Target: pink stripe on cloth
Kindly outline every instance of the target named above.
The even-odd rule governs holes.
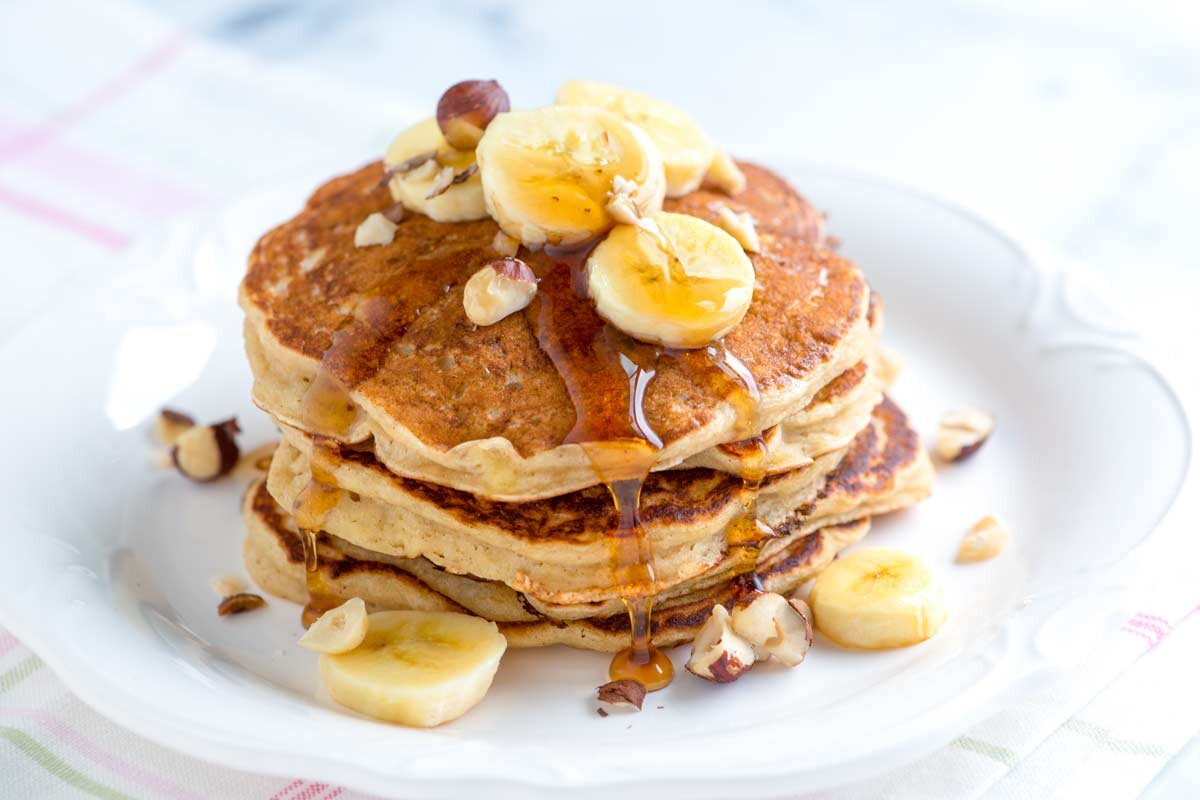
[[[104,767],[116,775],[162,796],[183,800],[201,800],[202,796],[188,792],[157,775],[107,753],[86,737],[68,726],[62,719],[52,713],[33,709],[3,708],[0,712],[0,719],[26,719],[34,722],[64,744],[94,763]]]
[[[303,781],[298,780],[294,780],[270,797],[269,800],[280,800],[297,788],[303,785]]]
[[[1155,637],[1156,642],[1159,641],[1167,635],[1167,632],[1157,626],[1138,618],[1134,618],[1125,623],[1126,627],[1136,628],[1147,631]]]
[[[127,246],[132,239],[129,235],[34,198],[22,195],[0,187],[0,206],[6,206],[18,212],[92,241],[109,249],[118,250]]]
[[[343,787],[338,787],[324,796],[321,800],[333,800],[337,797],[343,794],[345,790]]]
[[[21,645],[20,641],[14,636],[6,631],[0,633],[0,657],[3,657]]]
[[[1143,630],[1126,626],[1122,626],[1120,630],[1127,633],[1137,636],[1147,641],[1150,646],[1154,646],[1159,640]]]
[[[175,34],[111,78],[99,84],[79,98],[46,118],[38,125],[18,135],[0,143],[0,162],[10,160],[43,146],[61,132],[105,107],[112,104],[139,84],[171,63],[189,41],[183,34]]]
[[[327,784],[321,783],[309,783],[302,793],[294,796],[293,800],[312,800],[330,788]]]

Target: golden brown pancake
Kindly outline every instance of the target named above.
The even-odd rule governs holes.
[[[525,595],[553,616],[571,615],[568,606],[592,614],[588,604],[611,608],[618,603],[619,588],[613,585],[611,535],[619,525],[610,497],[599,486],[539,501],[504,503],[392,474],[368,452],[344,447],[322,456],[322,467],[341,491],[325,522],[325,530],[354,547],[395,558],[424,558],[453,573],[498,581]],[[763,556],[772,555],[782,539],[915,503],[928,494],[932,471],[915,432],[896,405],[887,399],[876,407],[871,423],[858,434],[848,449],[827,455],[808,468],[766,478],[759,498],[758,515],[781,535],[763,546]],[[641,517],[656,556],[656,589],[667,596],[677,586],[732,566],[725,528],[742,514],[743,488],[741,480],[715,470],[693,469],[655,473],[648,479],[642,493]],[[290,508],[308,481],[304,439],[289,433],[275,456],[268,479],[270,494],[285,508]]]
[[[666,208],[716,220],[715,203],[754,214],[764,250],[751,256],[759,283],[747,316],[719,347],[663,353],[602,327],[589,302],[563,287],[570,275],[558,255],[521,251],[542,282],[537,296],[527,310],[484,328],[471,325],[462,308],[462,287],[468,277],[498,255],[490,246],[498,227],[491,221],[445,224],[412,214],[400,224],[391,245],[355,248],[354,228],[368,215],[392,205],[376,163],[321,186],[298,215],[265,235],[255,247],[241,293],[257,403],[284,423],[314,434],[313,420],[302,409],[304,394],[321,366],[349,390],[356,419],[338,438],[346,442],[372,441],[373,453],[394,472],[505,500],[537,499],[597,484],[596,474],[580,448],[564,443],[578,421],[568,382],[578,379],[590,388],[588,402],[605,403],[601,388],[618,362],[587,358],[587,339],[580,339],[582,376],[566,377],[547,354],[547,336],[604,336],[611,348],[653,361],[655,376],[645,392],[645,419],[663,443],[657,466],[673,466],[714,446],[803,416],[804,409],[829,382],[864,359],[874,345],[867,284],[854,264],[819,246],[820,215],[782,180],[765,169],[743,164],[749,188],[733,198],[704,189],[668,203]],[[724,376],[725,351],[742,361],[761,395],[746,404],[739,382]]]

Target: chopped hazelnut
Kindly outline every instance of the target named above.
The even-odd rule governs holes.
[[[440,98],[437,108],[437,122],[448,144],[456,149],[469,151],[476,147],[486,128],[497,115],[510,110],[509,96],[499,83],[493,80],[468,80],[452,85]]]
[[[733,682],[752,668],[755,658],[753,646],[732,629],[729,612],[722,605],[716,605],[693,641],[692,653],[686,665],[687,670],[706,680],[719,683]]]
[[[195,425],[194,419],[188,414],[169,408],[162,408],[154,423],[153,430],[154,438],[160,443],[166,445],[173,445],[178,437]]]
[[[719,226],[736,239],[746,252],[759,253],[761,248],[754,218],[749,212],[738,213],[722,204],[718,204],[716,209],[718,216]]]
[[[515,257],[519,251],[520,245],[520,241],[508,235],[501,230],[497,232],[492,243],[492,247],[499,255],[507,257]]]
[[[504,258],[492,262],[475,273],[469,280],[464,288],[463,303],[467,318],[476,325],[485,326],[493,324],[529,305],[537,291],[537,281],[531,269],[523,262],[514,258]]]
[[[735,604],[730,616],[730,623],[734,631],[750,643],[754,650],[756,660],[773,660],[788,667],[796,666],[803,661],[811,645],[813,638],[811,615],[805,613],[806,606],[800,606],[776,593],[758,591],[743,597]]]
[[[228,474],[237,464],[239,457],[239,449],[233,436],[241,431],[234,418],[208,426],[195,426],[179,436],[171,453],[172,462],[185,477],[198,482],[209,482]]]
[[[336,654],[347,652],[356,648],[366,636],[369,626],[369,619],[364,601],[360,598],[354,597],[337,607],[325,612],[311,625],[299,641],[300,646],[315,652]]]
[[[989,413],[973,408],[967,408],[947,412],[940,421],[935,444],[935,453],[943,462],[950,463],[962,461],[977,452],[989,438],[995,427],[994,417]]]
[[[965,534],[959,546],[956,559],[960,563],[973,563],[991,559],[1003,551],[1010,541],[1010,533],[1007,527],[993,516],[988,515],[976,522]]]
[[[379,245],[387,245],[393,241],[397,225],[380,212],[376,212],[369,215],[356,229],[354,243],[357,248]]]
[[[618,706],[632,708],[640,711],[647,693],[646,687],[636,681],[628,679],[621,679],[606,683],[597,688],[597,699],[612,706]]]
[[[266,601],[258,594],[243,592],[224,598],[218,606],[218,616],[224,616],[240,614],[266,606]]]
[[[740,169],[730,156],[725,151],[717,151],[710,165],[706,177],[707,181],[730,196],[735,195],[741,192],[746,187],[746,178]]]

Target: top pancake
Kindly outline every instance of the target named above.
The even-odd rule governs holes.
[[[446,225],[412,213],[400,224],[391,245],[355,248],[354,230],[367,215],[392,205],[378,162],[321,186],[298,215],[265,235],[254,248],[241,292],[256,403],[286,424],[318,434],[303,410],[304,395],[321,366],[347,388],[356,413],[352,425],[335,438],[354,443],[373,437],[375,455],[393,472],[504,500],[526,500],[578,490],[599,482],[582,449],[564,442],[578,422],[570,383],[587,387],[591,403],[607,403],[602,388],[620,366],[616,359],[590,361],[592,336],[656,373],[645,392],[645,419],[663,443],[655,468],[670,467],[710,448],[790,420],[795,425],[821,388],[864,358],[875,342],[868,317],[869,289],[856,266],[820,246],[820,214],[781,179],[763,168],[742,164],[749,187],[734,198],[705,188],[667,204],[665,209],[717,220],[716,203],[754,215],[763,252],[751,255],[758,283],[746,318],[725,338],[724,349],[744,363],[758,389],[759,398],[745,403],[738,384],[721,371],[722,349],[661,353],[603,326],[587,301],[564,289],[571,274],[560,258],[522,250],[520,255],[541,279],[538,295],[528,309],[485,328],[471,325],[462,308],[462,288],[469,276],[498,255],[490,246],[499,228],[490,220]],[[575,375],[565,375],[547,353],[558,335],[573,337]],[[602,410],[627,414],[628,396],[612,399]]]

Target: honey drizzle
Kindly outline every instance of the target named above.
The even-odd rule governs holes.
[[[630,621],[630,645],[614,656],[609,671],[611,680],[634,679],[651,691],[666,687],[674,675],[670,659],[653,645],[651,615],[656,586],[652,543],[642,524],[639,511],[642,488],[663,444],[645,416],[644,396],[655,376],[662,349],[629,339],[603,322],[583,295],[582,266],[590,249],[573,251],[548,251],[556,265],[540,280],[538,296],[529,312],[540,344],[563,380],[576,413],[575,424],[563,441],[581,445],[600,482],[610,491],[616,514],[616,528],[609,533],[614,572],[614,584],[627,609]]]

